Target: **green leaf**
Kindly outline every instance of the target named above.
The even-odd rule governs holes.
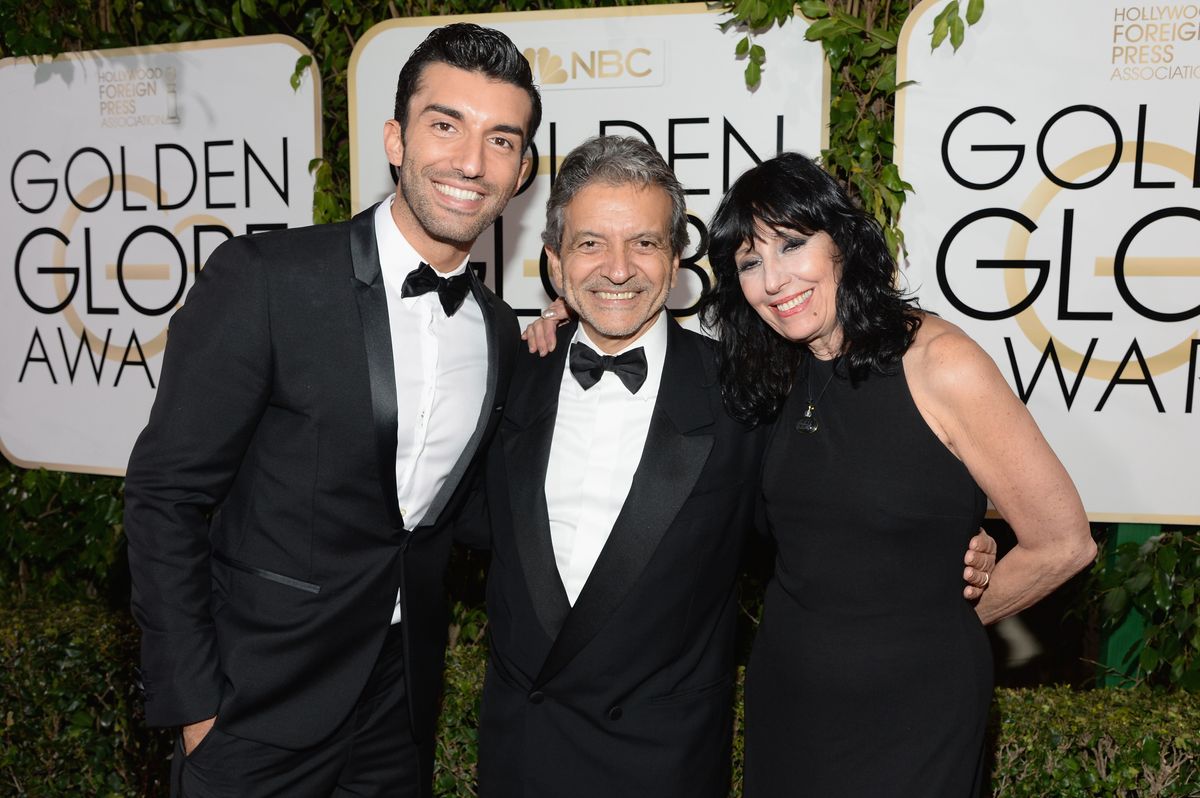
[[[815,20],[828,16],[829,10],[827,3],[822,0],[803,0],[799,4],[800,11],[805,17]]]
[[[893,257],[897,256],[899,249],[899,242],[893,229],[890,225],[883,227],[885,239],[889,251]]]
[[[896,48],[898,40],[898,33],[894,31],[890,31],[879,29],[875,29],[870,32],[871,39],[877,42],[886,49],[892,50]]]
[[[1102,606],[1102,609],[1105,615],[1118,620],[1123,618],[1128,606],[1128,595],[1124,587],[1118,587],[1111,590],[1105,595]]]
[[[258,14],[256,4],[256,0],[240,0],[240,5],[243,13],[246,17],[253,18],[257,18]]]
[[[311,35],[313,42],[320,42],[323,36],[325,28],[328,26],[329,21],[329,17],[325,15],[319,15],[313,25]]]
[[[752,5],[749,19],[751,26],[757,28],[764,27],[773,15],[768,4],[759,0],[755,0]]]
[[[745,36],[738,41],[735,50],[735,55],[740,58],[746,56],[750,48],[750,40],[748,36]]]
[[[1139,564],[1139,570],[1128,580],[1127,587],[1130,593],[1136,594],[1140,593],[1150,585],[1153,575],[1150,571],[1145,569],[1145,566]]]
[[[898,168],[895,163],[887,163],[881,171],[881,178],[884,186],[890,190],[898,193],[903,192],[905,184],[900,176]]]
[[[969,25],[974,25],[981,19],[984,9],[984,0],[968,0],[966,15],[966,20]]]
[[[894,219],[898,217],[902,206],[903,198],[903,194],[886,191],[880,194],[891,218]],[[880,222],[886,226],[885,220]]]
[[[311,65],[313,60],[311,55],[305,54],[298,58],[292,74],[289,80],[290,84],[295,92],[299,89],[305,70]]]
[[[1159,549],[1157,556],[1157,561],[1159,569],[1166,573],[1173,573],[1179,560],[1179,551],[1173,546],[1168,545]]]
[[[748,88],[753,88],[758,86],[761,81],[761,67],[759,63],[751,60],[747,65],[744,72],[745,82]]]
[[[936,50],[941,45],[948,35],[950,28],[950,21],[951,17],[957,17],[958,13],[958,5],[957,0],[953,0],[935,18],[931,38],[932,49]]]
[[[840,34],[827,36],[822,43],[830,63],[831,69],[835,70],[839,69],[850,52],[852,40],[850,36]]]
[[[846,26],[839,20],[835,18],[828,18],[819,20],[808,27],[805,34],[806,39],[810,41],[817,41],[844,31]]]
[[[856,134],[856,138],[859,148],[863,150],[870,150],[874,148],[876,141],[876,137],[874,129],[869,123],[865,122],[859,125]]]
[[[1169,588],[1163,579],[1161,573],[1154,573],[1153,590],[1154,600],[1157,607],[1162,610],[1167,610],[1171,608],[1172,604],[1172,596]]]
[[[965,27],[962,18],[956,14],[950,20],[950,40],[952,47],[955,52],[960,48],[963,42],[965,33]]]
[[[765,49],[759,45],[755,44],[750,47],[749,56],[752,61],[761,64],[765,62]]]

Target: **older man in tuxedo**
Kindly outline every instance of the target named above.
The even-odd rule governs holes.
[[[764,431],[733,422],[722,410],[714,352],[707,339],[681,328],[663,308],[687,242],[685,194],[658,152],[637,139],[602,137],[587,141],[565,158],[552,191],[544,236],[551,275],[580,322],[563,326],[551,357],[520,357],[503,420],[490,452],[487,473],[493,556],[486,590],[492,648],[482,707],[479,780],[482,796],[715,797],[728,791],[736,604],[734,586],[745,530],[751,526]]]
[[[213,254],[171,327],[157,399],[126,471],[126,520],[135,616],[143,631],[142,668],[147,718],[152,725],[180,728],[171,792],[189,796],[413,796],[431,793],[432,741],[447,625],[443,578],[449,548],[448,521],[455,513],[477,460],[500,417],[518,341],[516,317],[467,267],[471,245],[500,213],[529,170],[527,149],[540,120],[540,101],[527,61],[503,33],[459,23],[436,30],[416,49],[399,74],[394,118],[384,126],[384,147],[399,176],[395,195],[348,222],[232,239]]]

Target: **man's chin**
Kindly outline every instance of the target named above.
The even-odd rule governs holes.
[[[587,324],[590,330],[610,341],[631,341],[640,335],[646,328],[648,323],[654,314],[649,317],[644,317],[639,321],[631,321],[619,322],[614,320],[601,318],[598,314],[590,317],[585,314],[580,314],[581,321]]]
[[[470,222],[456,225],[438,221],[432,224],[424,224],[423,227],[427,235],[434,240],[444,244],[467,248],[471,247],[480,235],[493,223],[494,219],[483,220],[471,220]]]

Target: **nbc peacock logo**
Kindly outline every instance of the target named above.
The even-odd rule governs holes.
[[[521,50],[542,89],[623,88],[638,88],[663,85],[666,73],[665,46],[658,40],[631,39],[605,42],[599,47],[591,40],[555,41],[553,48],[546,46],[527,47]]]
[[[552,53],[547,47],[527,48],[522,52],[537,77],[539,85],[549,85],[566,83],[568,79],[568,73],[563,67],[562,57]]]

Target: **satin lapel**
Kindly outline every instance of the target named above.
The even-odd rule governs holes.
[[[474,270],[468,268],[471,292],[481,309],[485,324],[485,331],[488,356],[488,370],[484,397],[473,433],[453,468],[435,497],[421,524],[422,528],[435,524],[460,482],[477,450],[484,435],[491,412],[496,404],[498,380],[501,373],[510,374],[515,348],[508,336],[497,329],[496,312],[490,296],[484,291]]]
[[[530,363],[532,373],[510,399],[501,432],[515,544],[531,600],[540,623],[549,637],[554,638],[571,608],[557,568],[550,531],[545,490],[546,476],[555,424],[561,380],[564,373],[566,355],[575,328],[573,324],[560,328],[556,350],[544,359]]]
[[[570,662],[606,624],[646,566],[662,538],[672,524],[699,477],[713,445],[712,427],[714,420],[708,392],[711,375],[705,370],[697,343],[669,317],[668,345],[662,381],[642,456],[635,473],[629,493],[598,560],[559,633],[534,686],[544,684]]]
[[[386,296],[374,229],[375,205],[354,216],[350,224],[350,245],[355,284],[354,289],[363,331],[369,374],[379,476],[384,499],[394,528],[401,528],[403,524],[398,502],[395,473],[397,437],[397,400],[391,336]]]

